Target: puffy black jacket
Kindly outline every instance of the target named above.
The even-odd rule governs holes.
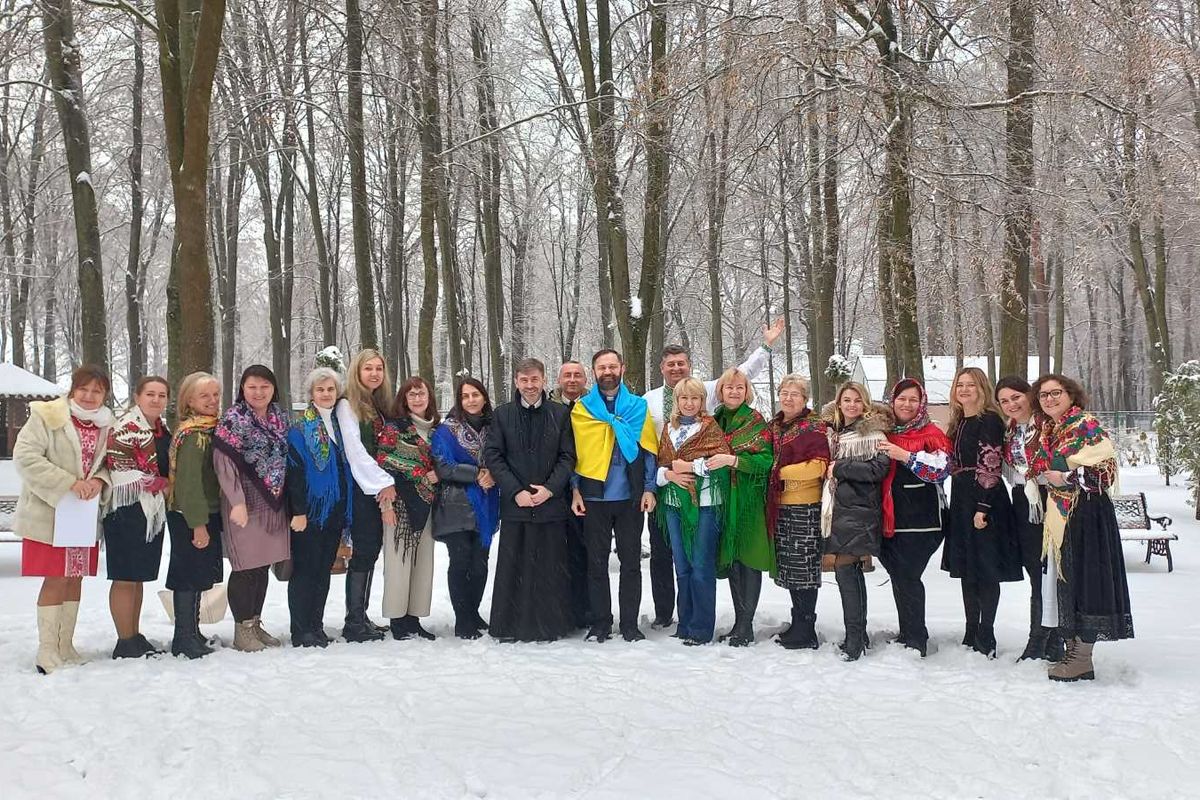
[[[859,421],[839,434],[836,451],[831,445],[831,456],[835,463],[833,472],[834,486],[831,533],[826,542],[825,552],[851,556],[879,555],[883,534],[882,485],[890,469],[890,457],[878,451],[878,445],[887,439],[885,433],[891,426],[890,414],[877,413]],[[858,436],[848,436],[852,432]]]
[[[545,397],[537,409],[525,409],[519,398],[496,408],[483,451],[484,462],[500,490],[500,513],[502,521],[525,522],[554,522],[566,520],[569,514],[569,480],[575,466],[576,454],[569,407],[551,401]],[[526,508],[516,505],[515,495],[523,490],[531,490],[532,485],[544,485],[552,494],[552,498],[540,506]]]
[[[469,485],[475,483],[479,468],[468,464],[448,464],[435,457],[435,468],[438,478],[438,494],[432,512],[432,534],[436,540],[456,532],[466,531],[475,532],[478,526],[476,518],[465,489]]]

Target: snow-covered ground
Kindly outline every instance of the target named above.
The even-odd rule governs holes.
[[[444,583],[445,552],[440,550],[431,629],[443,636],[437,641],[331,646],[327,651],[282,649],[251,655],[224,650],[202,661],[113,662],[107,658],[114,640],[103,577],[85,582],[77,646],[93,663],[40,678],[34,671],[36,580],[19,578],[19,546],[0,543],[0,795],[4,798],[303,798],[758,797],[987,798],[1200,797],[1200,616],[1200,530],[1180,488],[1164,488],[1151,467],[1124,471],[1123,490],[1148,492],[1153,510],[1174,516],[1176,571],[1168,576],[1163,559],[1144,566],[1138,545],[1125,546],[1137,640],[1096,646],[1098,678],[1094,683],[1052,684],[1040,664],[1013,662],[1025,642],[1028,585],[1005,585],[998,624],[1000,658],[990,662],[958,646],[962,626],[959,585],[934,568],[929,571],[929,625],[939,650],[927,659],[882,642],[897,624],[884,571],[869,574],[871,651],[858,664],[841,663],[833,643],[841,636],[840,607],[832,580],[821,590],[818,627],[827,643],[817,652],[786,652],[769,641],[788,615],[786,593],[768,584],[758,615],[758,646],[687,648],[647,625],[644,643],[501,645],[491,641],[461,642],[450,637],[451,611]],[[276,633],[287,632],[286,588],[272,582],[264,621]],[[151,639],[166,643],[171,629],[149,589],[142,628]],[[325,623],[332,630],[342,614],[341,579],[336,577]],[[731,624],[732,612],[724,583],[720,586],[719,629]],[[231,638],[229,619],[208,631]],[[642,612],[651,606],[647,581]]]

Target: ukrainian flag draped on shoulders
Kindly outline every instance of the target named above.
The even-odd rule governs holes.
[[[619,386],[613,410],[609,411],[599,387],[595,384],[573,407],[571,415],[577,454],[576,473],[584,478],[602,482],[606,480],[611,463],[614,446],[619,447],[626,462],[633,463],[639,456],[639,448],[643,448],[652,454],[657,454],[657,439],[646,400],[632,393],[623,382]]]

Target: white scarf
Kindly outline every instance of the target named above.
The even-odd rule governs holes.
[[[73,399],[69,399],[69,407],[71,415],[82,422],[89,422],[99,428],[111,427],[114,421],[114,416],[111,410],[103,405],[96,409],[92,410],[85,409],[79,405]]]

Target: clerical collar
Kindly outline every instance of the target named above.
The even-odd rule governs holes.
[[[540,395],[536,403],[531,404],[525,400],[524,395],[520,395],[520,400],[522,407],[529,409],[538,409],[542,404],[544,395]]]

